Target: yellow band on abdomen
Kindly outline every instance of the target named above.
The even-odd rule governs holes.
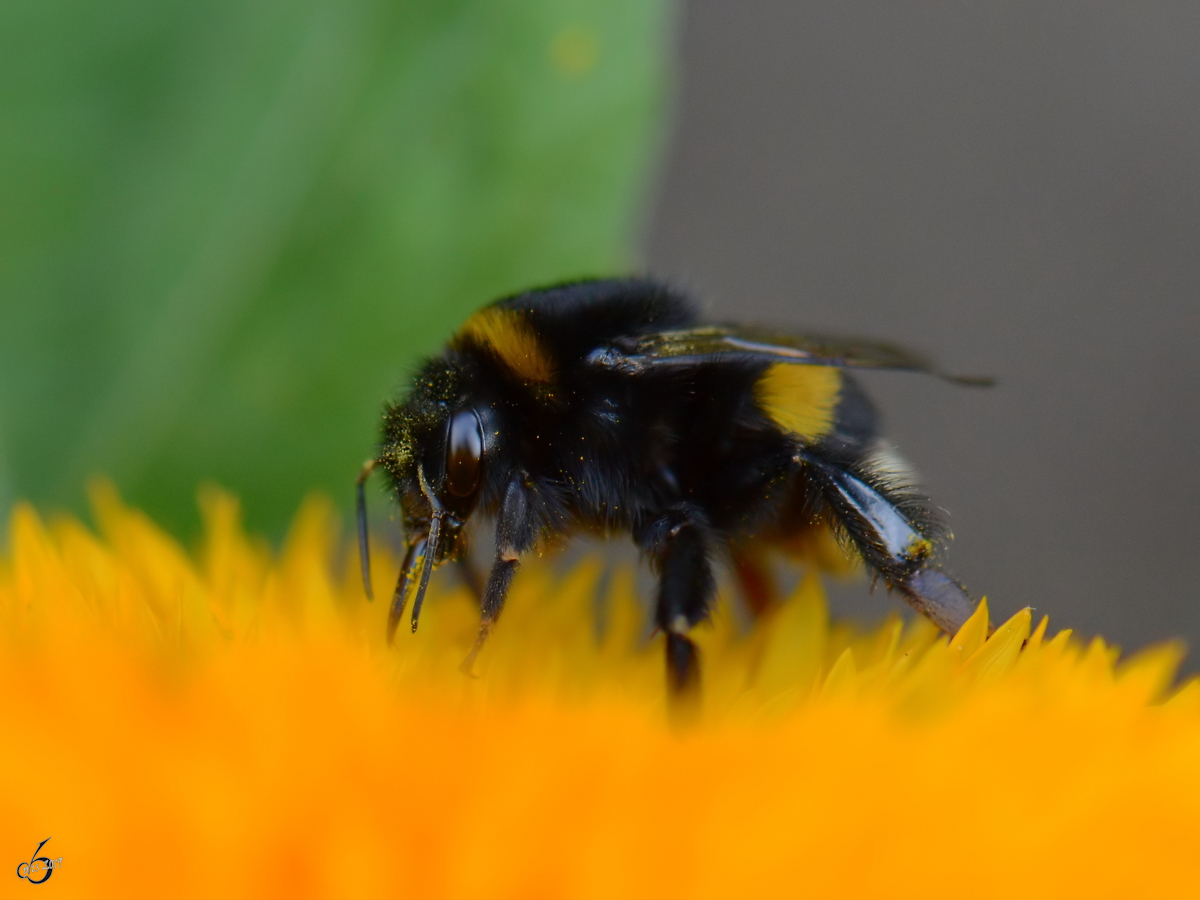
[[[814,441],[828,433],[832,427],[842,384],[842,372],[833,367],[777,363],[768,367],[754,385],[755,397],[762,411],[784,431],[797,435],[808,441]]]

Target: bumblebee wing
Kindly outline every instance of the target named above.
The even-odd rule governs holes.
[[[689,329],[666,331],[617,340],[592,352],[588,360],[598,367],[632,373],[672,366],[688,366],[710,361],[715,357],[783,364],[899,370],[923,372],[951,382],[973,385],[991,385],[992,379],[951,374],[942,371],[920,356],[893,344],[824,336],[788,334],[738,326],[703,326]]]

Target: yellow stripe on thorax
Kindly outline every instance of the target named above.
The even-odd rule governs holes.
[[[525,381],[546,383],[554,380],[553,364],[533,329],[518,311],[495,307],[487,307],[474,314],[465,322],[458,335],[459,340],[470,341],[492,350],[504,365]]]
[[[755,384],[755,395],[760,408],[780,428],[810,441],[818,439],[829,432],[833,425],[835,409],[839,398],[843,377],[839,368],[779,363],[768,367]]]

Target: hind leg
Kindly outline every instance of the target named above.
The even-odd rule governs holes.
[[[744,546],[731,548],[730,556],[733,573],[746,608],[752,617],[757,619],[778,606],[780,602],[779,592],[769,566],[768,560],[764,555]]]
[[[888,486],[885,475],[875,473],[860,463],[858,468],[805,455],[804,460],[810,478],[815,482],[826,505],[870,570],[882,578],[888,587],[899,591],[908,603],[948,633],[955,633],[974,612],[974,604],[963,586],[933,563],[932,557],[937,539],[937,523],[916,495],[903,489]]]

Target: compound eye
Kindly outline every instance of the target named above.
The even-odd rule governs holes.
[[[446,467],[446,486],[450,493],[459,497],[469,497],[475,492],[480,479],[483,450],[483,428],[478,415],[472,408],[454,413],[449,425]]]

